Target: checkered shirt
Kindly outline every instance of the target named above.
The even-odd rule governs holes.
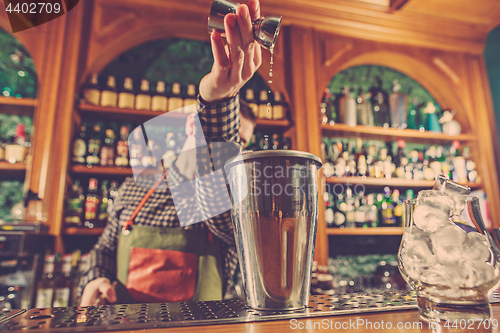
[[[186,202],[182,203],[176,202],[175,207],[170,189],[160,186],[146,202],[133,221],[135,225],[140,225],[167,228],[180,228],[178,214],[191,214],[195,220],[204,222],[189,225],[184,229],[198,229],[207,228],[220,239],[223,261],[223,279],[225,294],[233,284],[233,277],[237,267],[238,263],[230,212],[226,211],[211,218],[210,207],[215,206],[201,203]],[[223,143],[232,142],[239,146],[239,95],[216,104],[204,104],[202,100],[198,98],[198,114],[200,127],[196,131],[197,158],[196,183],[196,197],[198,201],[204,198],[217,198],[224,191],[227,198],[227,189],[223,178],[218,179],[217,186],[199,181],[200,176],[219,170],[223,167],[224,160],[213,157],[221,152],[219,148]],[[128,220],[139,203],[156,181],[155,177],[139,177],[136,181],[132,178],[127,178],[120,187],[116,198],[109,214],[107,226],[89,254],[88,270],[81,279],[78,292],[79,296],[88,282],[100,277],[106,277],[112,281],[116,279],[116,272],[117,244],[122,225]],[[174,162],[168,172],[167,179],[169,186],[188,181],[179,171]],[[219,212],[222,206],[227,206],[227,201],[220,204]],[[217,176],[224,177],[220,171]],[[210,217],[202,220],[203,216]]]

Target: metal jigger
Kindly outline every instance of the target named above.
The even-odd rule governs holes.
[[[282,17],[274,15],[267,15],[252,22],[253,27],[254,39],[262,46],[267,49],[271,49],[274,47],[280,28]],[[232,13],[236,13],[236,10],[239,4],[228,0],[214,0],[208,20],[209,33],[211,34],[214,30],[218,32],[223,36],[225,36],[224,20],[225,15]]]

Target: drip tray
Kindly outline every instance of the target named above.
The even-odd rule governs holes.
[[[0,331],[12,331],[26,329],[41,332],[86,332],[122,330],[139,330],[139,329],[210,325],[229,323],[237,323],[304,318],[400,310],[417,309],[417,301],[414,291],[389,291],[378,294],[355,293],[351,294],[328,296],[311,296],[309,306],[303,310],[291,311],[259,311],[248,308],[243,300],[238,299],[219,301],[168,303],[136,304],[111,305],[82,307],[34,309],[28,311],[22,310],[14,310],[0,317]],[[498,302],[498,295],[494,295],[492,302]]]
[[[12,318],[26,311],[27,310],[21,309],[15,309],[13,310],[0,310],[0,323],[6,322],[10,320]]]

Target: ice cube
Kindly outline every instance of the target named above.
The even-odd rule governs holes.
[[[464,275],[464,283],[463,287],[468,288],[476,287],[490,281],[494,278],[495,274],[495,268],[491,264],[483,262],[473,261],[467,260],[461,265],[462,271],[462,275]]]
[[[420,280],[424,283],[435,285],[439,285],[453,287],[457,287],[460,283],[462,279],[459,272],[455,266],[449,266],[443,265],[438,263],[438,264],[421,271]]]
[[[465,209],[467,205],[467,201],[465,196],[461,196],[455,195],[457,196],[450,196],[450,197],[453,201],[453,206],[450,212],[450,215],[454,215],[457,216],[461,215],[463,210]]]
[[[433,233],[428,237],[431,239],[433,250],[438,262],[445,265],[455,265],[464,257],[463,244],[467,234],[460,228],[452,224],[450,224]]]
[[[467,235],[465,240],[463,244],[463,248],[465,256],[469,259],[473,261],[485,262],[487,260],[491,257],[490,247],[485,236],[477,232],[469,232]]]
[[[422,240],[413,240],[415,241],[406,242],[405,245],[406,255],[415,263],[420,265],[424,264],[428,266],[432,266],[436,262],[436,258],[429,247],[428,243]]]
[[[432,205],[431,205],[426,202],[421,204],[416,207],[413,213],[413,219],[416,226],[422,230],[427,231],[434,232],[443,227],[447,225],[449,216],[449,212]]]
[[[436,177],[436,181],[433,189],[450,195],[470,195],[471,188],[465,185],[460,184],[448,179],[446,176],[441,174]]]

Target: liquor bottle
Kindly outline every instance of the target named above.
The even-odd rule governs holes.
[[[368,168],[368,173],[369,177],[376,178],[381,178],[382,174],[380,168],[377,157],[377,150],[376,146],[372,145],[368,148],[367,158],[366,161]]]
[[[394,210],[392,211],[394,212],[395,226],[402,226],[403,224],[403,215],[404,211],[403,207],[403,203],[400,197],[400,192],[396,188],[393,192],[392,197],[392,201],[394,206]]]
[[[390,119],[388,100],[387,96],[382,87],[382,80],[377,76],[377,87],[372,87],[370,90],[372,97],[372,101],[371,99],[372,104],[374,117],[374,121],[376,126],[382,126],[388,128],[391,122]]]
[[[270,148],[269,135],[265,134],[260,138],[259,147],[259,149],[262,150],[268,150]]]
[[[133,109],[134,107],[135,96],[133,92],[133,82],[131,78],[127,76],[124,80],[124,84],[122,89],[118,95],[118,107],[121,108],[126,108]]]
[[[100,151],[100,165],[106,167],[113,166],[114,164],[115,141],[115,134],[112,128],[107,128],[105,132],[105,136],[104,143]]]
[[[66,196],[66,201],[65,214],[64,221],[67,227],[78,227],[82,226],[82,221],[84,206],[85,197],[83,193],[83,189],[81,188],[79,180],[76,180],[68,192]]]
[[[364,228],[368,227],[366,212],[366,206],[367,202],[363,192],[362,190],[358,195],[355,200],[355,213],[354,211],[355,226],[360,228]]]
[[[72,162],[75,164],[85,164],[85,159],[87,151],[86,132],[86,123],[82,123],[80,127],[80,132],[77,138],[74,140],[73,145],[73,151]]]
[[[97,123],[93,126],[93,130],[90,136],[87,146],[87,150],[86,163],[89,165],[99,165],[100,161],[100,152],[102,143],[101,138],[102,137],[101,130],[101,125]]]
[[[136,95],[135,100],[135,109],[140,110],[144,110],[149,111],[151,108],[151,98],[149,82],[148,80],[143,79],[142,81],[141,79],[140,92]]]
[[[346,171],[345,173],[346,177],[351,177],[349,176],[355,177],[357,174],[357,170],[355,158],[353,153],[352,146],[349,149],[346,166]]]
[[[108,207],[113,205],[116,197],[118,196],[118,182],[114,180],[110,182],[111,183],[109,191]]]
[[[324,196],[324,197],[326,205],[325,216],[325,220],[327,224],[328,227],[333,227],[334,225],[334,215],[335,205],[333,195],[325,191]]]
[[[467,173],[466,162],[464,157],[459,155],[459,148],[460,144],[457,140],[452,143],[455,148],[455,155],[453,159],[453,170],[454,168],[453,176],[453,180],[457,182],[464,183],[468,182]]]
[[[156,88],[156,92],[152,98],[151,103],[151,111],[166,112],[168,109],[168,99],[166,95],[166,91],[165,82],[161,81],[158,81],[157,84]]]
[[[144,147],[142,143],[143,141],[142,133],[140,130],[136,129],[136,130],[132,131],[132,139],[130,143],[130,149],[129,147],[130,155],[130,160],[129,162],[131,167],[135,167],[141,165],[142,161],[143,154],[148,152],[144,152]]]
[[[393,93],[389,97],[389,102],[391,118],[392,127],[405,129],[407,127],[408,103],[408,95],[400,92],[401,86],[398,82],[398,80],[393,80]]]
[[[396,167],[395,174],[397,178],[404,178],[405,176],[405,166],[406,166],[408,162],[403,150],[406,146],[406,142],[402,139],[398,139],[397,142],[398,151],[395,159],[395,163]]]
[[[93,228],[96,221],[98,211],[99,203],[98,188],[97,183],[97,179],[91,178],[89,181],[89,185],[85,202],[85,219],[84,226],[89,228]]]
[[[117,101],[118,97],[117,93],[115,77],[113,76],[108,76],[107,82],[107,86],[106,87],[101,93],[100,105],[104,107],[116,107],[117,105]]]
[[[167,111],[172,111],[183,108],[183,100],[181,94],[181,87],[180,83],[175,82],[172,86],[171,92],[168,99],[168,104]]]
[[[248,105],[251,109],[255,116],[258,117],[259,115],[259,107],[257,103],[256,102],[254,95],[254,91],[251,89],[246,89],[245,94],[245,100]]]
[[[281,147],[279,135],[275,133],[275,134],[272,135],[272,144],[271,148],[274,150],[282,148]]]
[[[159,148],[157,144],[152,140],[148,140],[146,149],[148,150],[143,154],[141,161],[142,166],[147,167],[156,167],[157,165],[155,155],[157,157],[156,152]]]
[[[81,250],[74,250],[71,255],[71,281],[70,283],[71,287],[70,298],[70,302],[68,306],[79,306],[80,304],[78,296],[78,287],[80,279],[78,268],[79,266],[81,255]]]
[[[291,139],[286,137],[284,138],[283,139],[283,144],[282,148],[283,150],[287,150],[291,149]]]
[[[376,205],[375,204],[375,198],[374,194],[370,194],[366,197],[367,205],[367,206],[365,210],[366,218],[366,222],[369,227],[377,227],[378,225],[378,209]]]
[[[196,105],[197,103],[196,92],[196,88],[195,84],[188,84],[187,88],[187,92],[183,102],[183,106],[185,107],[191,105]]]
[[[345,86],[342,91],[343,95],[338,99],[339,110],[340,116],[340,121],[344,123],[349,126],[354,127],[357,125],[357,119],[356,100],[352,97],[348,86]]]
[[[378,168],[380,171],[380,178],[390,178],[390,167],[389,167],[387,162],[388,158],[387,153],[387,148],[381,148],[379,151],[379,155],[377,161]]]
[[[166,136],[165,142],[166,150],[162,157],[164,167],[166,169],[170,168],[172,164],[176,158],[176,154],[177,144],[174,132],[168,132]]]
[[[40,281],[38,283],[37,287],[36,308],[48,308],[52,307],[53,302],[54,286],[55,282],[54,277],[55,255],[46,255],[43,270],[43,274]]]
[[[321,122],[322,124],[326,124],[329,122],[328,109],[328,100],[330,96],[330,93],[328,88],[326,88],[323,94],[320,105]]]
[[[88,82],[83,86],[82,91],[83,103],[94,105],[99,105],[101,92],[99,88],[98,81],[98,75],[96,74],[91,74],[89,77]]]
[[[409,104],[408,111],[409,109],[407,120],[407,128],[412,129],[419,129],[419,127],[422,123],[421,118],[421,109],[422,105],[417,97],[413,97],[411,103]]]
[[[108,211],[109,199],[110,195],[108,187],[108,181],[104,180],[101,185],[101,199],[99,205],[97,223],[98,223],[97,227],[105,227],[108,220]]]
[[[62,257],[61,268],[59,275],[56,279],[54,290],[54,294],[53,307],[66,307],[70,306],[71,302],[70,295],[71,297],[72,279],[72,254],[67,254]]]
[[[346,191],[345,201],[346,205],[346,210],[345,214],[346,218],[346,222],[345,224],[346,228],[354,228],[355,226],[355,199],[353,196],[352,190],[349,187]]]
[[[287,108],[285,103],[282,98],[282,94],[278,92],[275,92],[273,98],[274,100],[272,109],[273,119],[278,120],[286,118],[286,116]]]
[[[426,115],[427,120],[427,124],[426,128],[430,131],[437,132],[442,132],[441,126],[439,122],[439,118],[437,115],[437,110],[436,106],[432,102],[428,102],[427,106],[425,107],[424,112]]]
[[[357,125],[372,126],[374,125],[373,110],[370,102],[371,94],[366,92],[366,95],[360,87],[357,100]]]
[[[259,105],[259,118],[264,119],[273,119],[273,110],[270,102],[269,101],[268,94],[266,90],[261,90],[260,94]]]
[[[340,193],[337,197],[336,206],[336,210],[334,214],[334,223],[336,227],[343,228],[345,227],[346,219],[347,205],[344,200],[344,195]]]
[[[129,131],[128,127],[123,125],[120,129],[120,138],[116,146],[116,152],[115,165],[118,167],[124,167],[128,166],[129,162],[129,147],[128,141]]]
[[[394,207],[391,196],[391,192],[389,188],[390,187],[385,187],[384,190],[384,196],[383,200],[381,204],[381,210],[382,218],[380,222],[380,226],[386,227],[390,227],[395,226],[396,222],[394,215]]]
[[[5,159],[11,163],[23,163],[26,157],[28,142],[27,135],[25,132],[25,128],[23,124],[19,123],[16,128],[15,136],[12,139],[11,143],[5,146]]]
[[[467,146],[465,146],[462,151],[462,156],[465,160],[466,167],[467,173],[467,178],[469,182],[473,183],[477,182],[478,178],[478,174],[476,170],[476,163],[471,159],[470,154],[470,148]]]

